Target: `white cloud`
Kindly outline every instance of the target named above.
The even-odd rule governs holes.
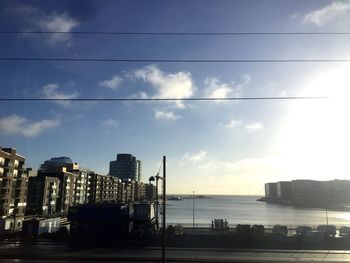
[[[205,90],[204,92],[207,98],[225,98],[229,96],[234,91],[233,87],[229,84],[225,83],[220,83],[220,81],[216,78],[207,78],[205,81],[205,85],[208,86]]]
[[[191,153],[187,152],[183,155],[182,159],[187,161],[196,162],[202,161],[206,159],[207,159],[207,152],[203,150],[202,150],[197,153]]]
[[[64,32],[71,32],[74,28],[78,26],[79,24],[76,20],[70,17],[66,12],[61,14],[54,12],[53,14],[41,16],[43,17],[38,21],[38,25],[43,31]],[[71,35],[67,34],[51,34],[49,38],[49,42],[52,43],[64,42],[70,39]]]
[[[331,21],[336,19],[345,15],[348,15],[350,10],[350,3],[348,2],[344,2],[336,1],[324,7],[306,14],[303,19],[303,23],[306,24],[313,24],[320,27]]]
[[[102,126],[108,128],[116,128],[118,127],[118,123],[117,121],[110,118],[107,119],[102,121]]]
[[[45,99],[59,99],[63,100],[68,99],[73,99],[77,97],[79,95],[75,92],[71,93],[64,93],[59,91],[59,85],[55,83],[51,83],[42,87],[42,92],[44,100]],[[62,106],[67,106],[71,105],[71,102],[69,101],[53,101],[56,103]]]
[[[209,98],[226,98],[232,96],[239,96],[241,91],[242,91],[243,86],[249,83],[251,79],[250,75],[246,74],[247,75],[243,75],[243,80],[242,82],[237,84],[233,82],[231,83],[221,83],[219,79],[214,77],[208,78],[205,81],[205,83],[206,87],[204,91],[204,95]]]
[[[156,110],[155,113],[155,118],[157,119],[174,120],[178,119],[181,117],[177,115],[172,111],[166,111],[160,110]]]
[[[67,12],[60,13],[54,12],[50,14],[46,14],[41,10],[35,7],[18,2],[12,6],[6,9],[10,12],[14,13],[20,18],[24,20],[29,27],[29,30],[40,30],[44,31],[65,32],[71,32],[75,28],[79,26],[79,22],[75,19],[70,16]],[[49,44],[68,43],[71,37],[71,34],[47,34],[46,39]]]
[[[196,89],[190,73],[188,72],[182,71],[175,73],[166,73],[160,70],[157,66],[153,65],[149,65],[141,69],[135,71],[134,74],[135,78],[140,79],[147,83],[151,84],[155,90],[155,94],[148,96],[154,98],[158,98],[162,99],[167,98],[173,98],[177,99],[190,98],[195,93]],[[176,106],[183,109],[184,105],[183,102],[177,100]]]
[[[249,131],[247,132],[253,132],[263,129],[263,124],[259,122],[255,122],[255,123],[246,124],[244,127]]]
[[[227,128],[233,128],[241,126],[242,122],[243,121],[239,120],[231,119],[231,121],[225,124],[223,124],[221,123],[220,125]]]
[[[34,137],[41,133],[45,130],[54,128],[60,125],[60,121],[56,119],[57,120],[46,120],[46,119],[36,122],[32,122],[28,121],[25,117],[17,115],[9,115],[11,116],[4,117],[0,119],[0,133],[7,135],[12,135],[19,134],[28,137]]]
[[[123,81],[123,78],[119,76],[115,75],[111,78],[112,79],[106,80],[99,82],[99,86],[107,88],[113,90],[117,90],[118,86],[119,88]]]
[[[234,119],[230,119],[232,120],[227,123],[226,124],[220,123],[220,125],[226,128],[234,128],[241,127],[245,129],[249,132],[255,132],[259,130],[263,129],[263,125],[261,122],[245,123],[243,121]]]

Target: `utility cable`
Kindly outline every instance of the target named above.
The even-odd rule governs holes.
[[[0,34],[7,34],[11,35],[20,34],[31,34],[35,35],[52,34],[62,34],[85,35],[136,35],[165,36],[231,36],[254,35],[350,35],[350,32],[137,32],[113,31],[41,31],[19,30],[1,30]]]
[[[70,102],[79,101],[239,101],[270,100],[321,100],[336,99],[336,97],[328,96],[282,96],[278,97],[233,97],[211,98],[202,97],[184,98],[0,98],[0,101],[72,101]]]
[[[333,63],[350,62],[350,59],[123,59],[93,58],[63,58],[53,57],[49,58],[31,57],[0,57],[0,61],[23,61],[21,62],[30,61],[46,61],[69,62],[118,62],[151,63]]]

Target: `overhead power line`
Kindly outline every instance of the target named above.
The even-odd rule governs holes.
[[[329,99],[333,99],[336,97],[326,96],[285,96],[281,97],[235,97],[213,98],[200,97],[194,98],[0,98],[0,101],[242,101],[246,100],[246,101],[250,100],[254,101],[255,100],[308,100]]]
[[[126,59],[90,58],[53,58],[27,57],[0,57],[0,61],[47,61],[70,62],[119,62],[152,63],[331,63],[350,62],[350,59]]]
[[[37,35],[46,34],[65,34],[88,35],[138,35],[171,36],[215,36],[229,36],[252,35],[350,35],[350,32],[131,32],[109,31],[75,31],[69,32],[71,31],[37,31],[15,30],[4,30],[0,32],[0,34],[39,34]]]

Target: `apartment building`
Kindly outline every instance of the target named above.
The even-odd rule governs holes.
[[[22,227],[26,207],[26,203],[28,180],[27,170],[25,168],[25,157],[17,154],[16,149],[10,148],[2,148],[0,145],[0,221],[0,232],[7,231],[20,231]]]
[[[31,177],[30,176],[28,186],[27,204],[26,215],[35,215],[49,217],[56,215],[58,213],[57,204],[59,196],[60,183],[59,178],[55,177],[45,176],[41,175],[39,176]]]

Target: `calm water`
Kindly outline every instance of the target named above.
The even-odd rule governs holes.
[[[195,223],[209,225],[212,219],[226,219],[231,224],[245,223],[271,225],[275,224],[298,225],[311,225],[326,224],[326,214],[325,210],[308,208],[297,208],[289,206],[284,206],[256,201],[257,196],[213,196],[209,199],[195,199]],[[179,201],[167,200],[167,223],[173,223],[192,224],[193,199],[183,199]],[[329,224],[342,225],[350,225],[350,212],[336,211],[327,211]]]

